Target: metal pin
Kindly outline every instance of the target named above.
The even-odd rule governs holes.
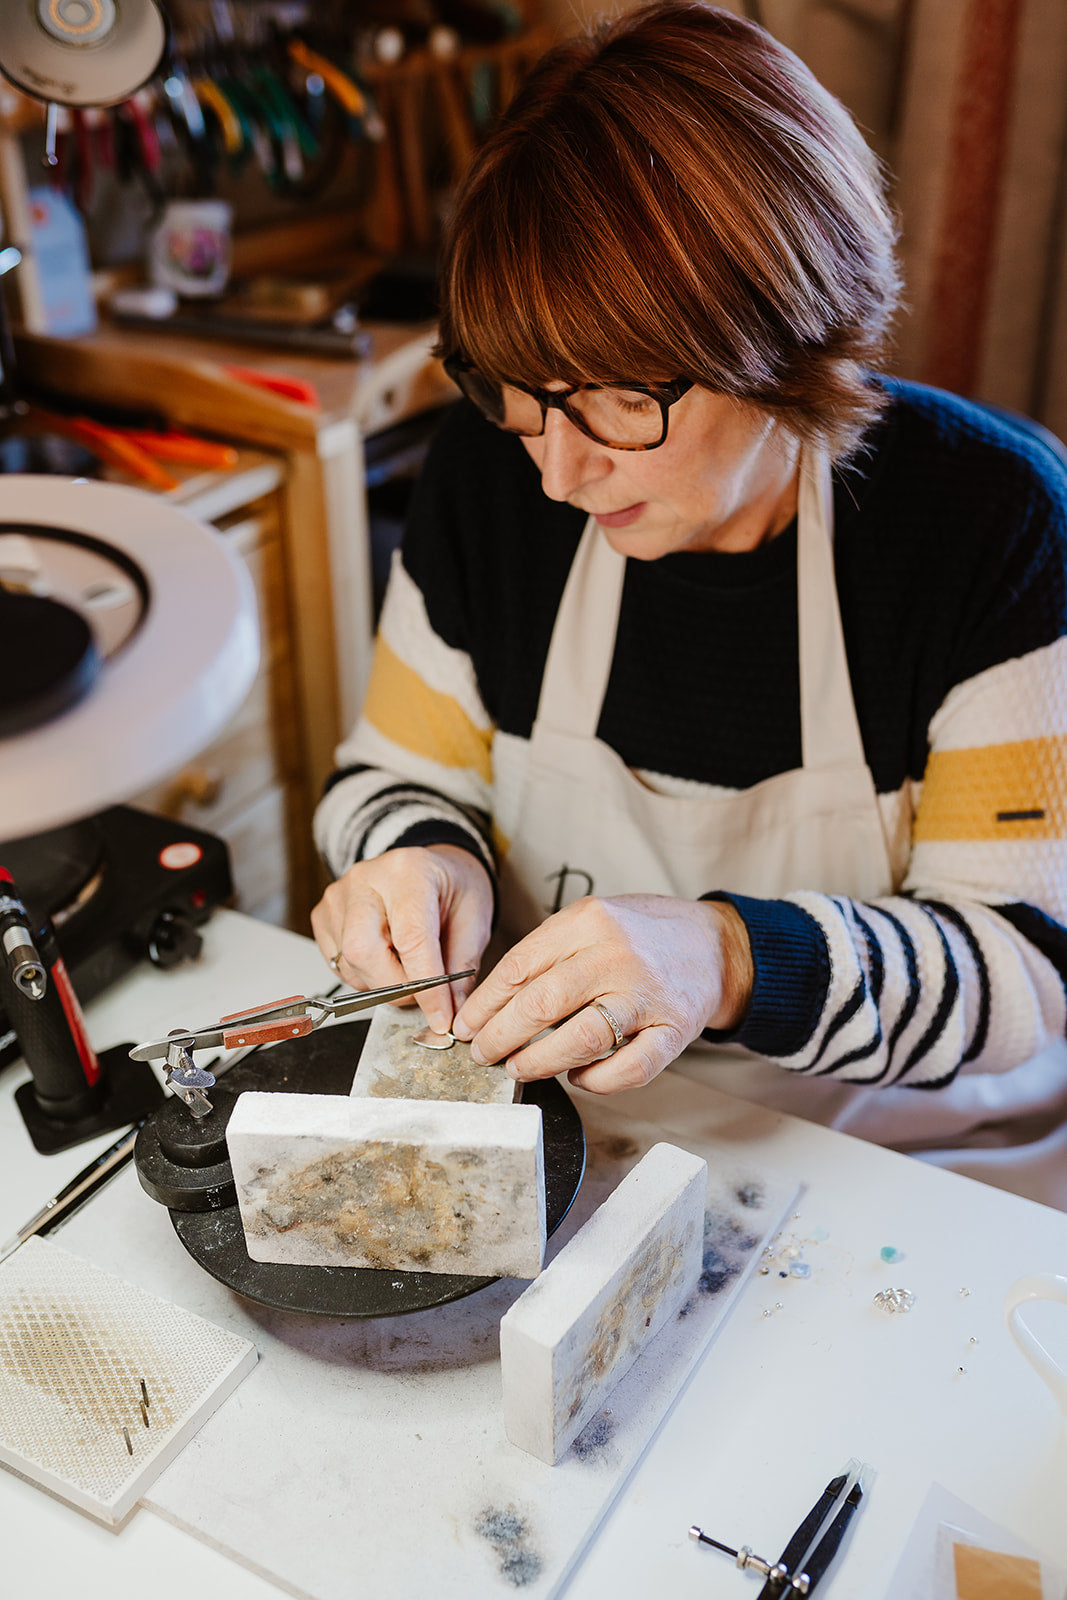
[[[129,1455],[132,1456],[134,1452],[132,1443],[129,1432],[128,1427],[123,1426],[121,1430],[124,1438]]]
[[[753,1552],[750,1547],[743,1545],[739,1551],[708,1536],[698,1526],[694,1525],[689,1528],[689,1537],[695,1541],[704,1543],[734,1558],[738,1569],[752,1568],[773,1583],[780,1584],[788,1583],[797,1594],[807,1595],[811,1581],[805,1572],[793,1577],[780,1562],[770,1563]]]
[[[150,1428],[150,1423],[148,1413],[148,1409],[143,1399],[140,1403],[140,1407],[143,1423],[145,1428]]]
[[[705,1534],[698,1526],[694,1525],[689,1528],[689,1537],[695,1541],[707,1544],[733,1557],[738,1556],[738,1551],[716,1540]]]
[[[145,1378],[140,1378],[140,1386],[142,1401],[145,1408],[150,1407],[151,1401],[147,1390]]]

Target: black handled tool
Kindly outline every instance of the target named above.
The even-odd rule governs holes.
[[[695,1525],[689,1529],[690,1538],[733,1556],[739,1569],[751,1568],[766,1579],[757,1600],[792,1600],[793,1596],[810,1596],[831,1564],[840,1547],[849,1523],[870,1486],[874,1469],[853,1458],[842,1472],[831,1480],[792,1536],[777,1561],[772,1563],[754,1553],[748,1545],[737,1550],[712,1538]]]

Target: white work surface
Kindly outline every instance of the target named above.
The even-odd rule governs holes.
[[[809,1278],[755,1276],[658,1432],[566,1587],[567,1600],[666,1593],[674,1597],[754,1597],[760,1587],[723,1557],[691,1543],[686,1530],[696,1521],[717,1538],[775,1556],[828,1479],[856,1455],[878,1471],[845,1552],[820,1591],[833,1600],[880,1600],[928,1488],[935,1481],[1046,1553],[1067,1564],[1067,1445],[1053,1398],[1017,1351],[1003,1324],[1002,1305],[1008,1286],[1026,1272],[1067,1271],[1067,1216],[800,1121],[703,1090],[701,1122],[751,1170],[797,1176],[807,1188],[784,1228],[812,1269]],[[186,1600],[191,1590],[207,1600],[269,1600],[279,1588],[143,1507],[115,1533],[7,1472],[0,1472],[0,1542],[5,1600],[65,1600],[74,1584],[80,1600],[151,1593],[153,1600]],[[89,1008],[96,1046],[197,1024],[283,994],[321,992],[330,979],[312,943],[230,913],[218,913],[206,928],[203,961],[169,973],[139,970]],[[0,1078],[0,1241],[10,1234],[110,1141],[112,1136],[50,1158],[34,1153],[12,1101],[24,1070],[16,1066]],[[183,1264],[174,1281],[189,1282],[186,1257],[161,1208],[142,1195],[129,1169],[52,1238],[103,1263],[133,1253],[142,1234]],[[406,1513],[381,1530],[371,1576],[357,1548],[347,1548],[353,1600],[407,1600],[406,1588],[388,1584],[388,1551],[420,1540],[420,1484],[413,1480]],[[693,1129],[670,1124],[685,1096],[667,1081],[612,1101],[612,1117],[657,1124],[663,1138],[684,1144]],[[264,1357],[241,1393],[249,1398],[286,1326],[284,1315],[257,1311],[199,1274]],[[373,1500],[379,1462],[354,1442],[350,1494]],[[907,1315],[887,1316],[872,1304],[874,1293],[891,1284],[912,1289],[916,1304]],[[471,1558],[470,1595],[501,1592],[482,1559]],[[1050,1347],[1065,1350],[1067,1335],[1050,1306],[1038,1326]],[[126,1205],[139,1219],[128,1240],[112,1236]],[[328,1352],[330,1326],[316,1322],[307,1350]],[[275,1473],[279,1516],[286,1500],[286,1461]],[[878,1256],[884,1244],[905,1252],[903,1261],[888,1267]],[[236,1472],[226,1495],[236,1507],[247,1488]],[[144,1256],[146,1286],[158,1282],[159,1262]],[[535,1548],[539,1507],[524,1506]],[[404,1339],[404,1318],[389,1321],[389,1334]],[[426,1463],[436,1482],[447,1468],[436,1459]],[[168,1472],[188,1466],[189,1450]]]

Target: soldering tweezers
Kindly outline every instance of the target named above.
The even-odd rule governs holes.
[[[242,1048],[304,1036],[329,1019],[340,1019],[385,1003],[406,998],[429,988],[473,976],[474,968],[369,991],[343,993],[333,998],[294,996],[266,1005],[227,1015],[207,1027],[188,1031],[176,1030],[163,1039],[152,1040],[130,1049],[130,1057],[140,1061],[167,1060],[175,1046],[188,1052],[205,1047]]]
[[[855,1460],[849,1463],[844,1472],[830,1480],[819,1499],[794,1533],[779,1557],[778,1567],[798,1576],[794,1583],[769,1578],[756,1600],[781,1600],[793,1590],[803,1594],[811,1593],[834,1559],[851,1519],[859,1507],[871,1474],[870,1468]],[[800,1576],[807,1578],[806,1585],[800,1586]]]

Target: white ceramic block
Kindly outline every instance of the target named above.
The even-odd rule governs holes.
[[[492,1104],[511,1104],[517,1099],[520,1087],[501,1065],[483,1066],[475,1061],[467,1044],[457,1041],[444,1051],[415,1044],[415,1036],[428,1027],[422,1010],[380,1006],[375,1010],[360,1057],[351,1092],[358,1097],[462,1101]]]
[[[700,1276],[708,1163],[670,1144],[659,1143],[635,1166],[539,1278],[502,1317],[500,1335],[505,1430],[512,1443],[549,1464],[557,1462],[655,1334],[682,1305]]]
[[[455,1102],[250,1092],[240,1095],[228,1125],[227,1140],[249,1255],[254,1260],[291,1264],[375,1268],[479,1276],[534,1277],[541,1270],[546,1236],[542,1121],[540,1107],[479,1105]]]

